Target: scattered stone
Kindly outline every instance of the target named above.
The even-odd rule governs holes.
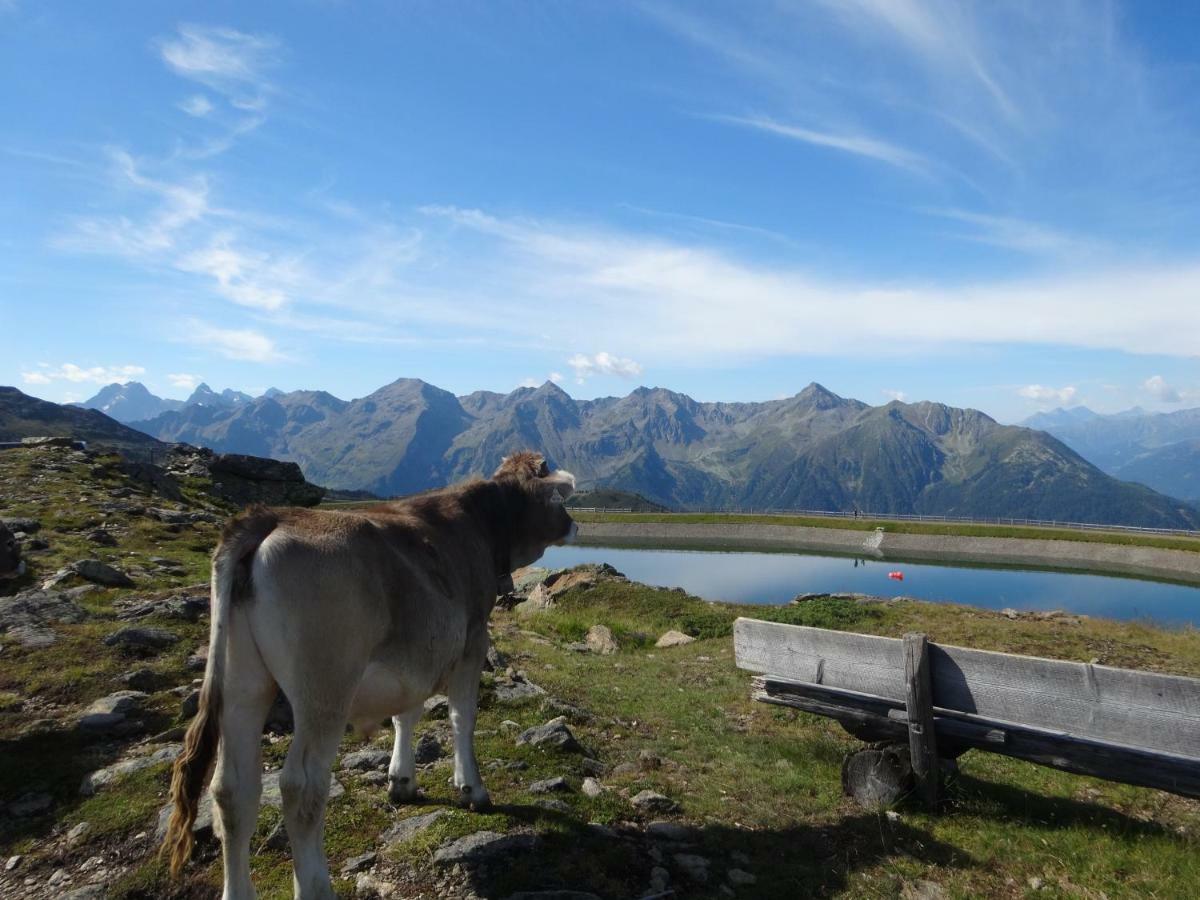
[[[487,652],[485,668],[491,671],[503,671],[509,664],[508,657],[496,648],[494,644],[490,644]]]
[[[404,819],[396,823],[379,837],[380,844],[393,845],[403,843],[407,841],[417,834],[427,829],[448,813],[446,809],[442,808],[426,814]]]
[[[520,730],[520,724],[511,720],[505,720],[500,723],[500,731],[504,734],[510,734],[513,732]]]
[[[51,646],[58,642],[58,634],[46,627],[31,625],[21,625],[10,629],[8,635],[25,647],[32,649],[39,649]]]
[[[388,751],[372,749],[366,749],[345,754],[342,759],[341,766],[342,770],[367,771],[386,769],[390,762],[391,755]]]
[[[181,701],[180,714],[183,719],[191,719],[198,713],[201,696],[201,690],[193,688],[187,694]]]
[[[88,581],[110,587],[134,587],[134,581],[125,573],[96,559],[85,559],[73,563],[70,568],[73,572]]]
[[[662,768],[663,762],[662,758],[648,749],[643,749],[639,751],[638,764],[641,770],[646,771],[652,771]]]
[[[657,640],[655,646],[659,648],[667,648],[689,644],[695,641],[695,638],[676,630],[669,630]]]
[[[491,831],[480,831],[448,843],[437,850],[434,856],[435,864],[442,866],[478,864],[502,855],[529,851],[535,846],[536,840],[533,835],[525,834],[502,835]]]
[[[88,821],[81,821],[69,830],[66,837],[67,845],[73,848],[85,842],[89,833],[92,831],[93,827]]]
[[[618,651],[619,647],[610,629],[603,625],[594,625],[588,631],[585,638],[585,643],[589,651],[603,655],[610,655]]]
[[[102,546],[107,546],[112,547],[118,545],[118,541],[110,532],[103,529],[97,529],[86,535],[86,539],[90,542]]]
[[[190,622],[196,622],[209,611],[210,599],[207,594],[179,594],[146,601],[136,600],[119,612],[118,618],[122,620],[132,620],[154,615]]]
[[[355,884],[355,897],[364,900],[385,900],[396,896],[396,886],[390,882],[378,879],[368,873],[360,873]]]
[[[367,772],[360,776],[360,780],[365,784],[373,786],[383,786],[389,781],[387,771],[373,770]]]
[[[51,809],[53,805],[53,798],[50,794],[43,792],[29,792],[22,795],[6,807],[7,812],[10,816],[21,818],[39,815]]]
[[[341,875],[344,877],[362,872],[374,865],[377,859],[377,854],[371,850],[365,853],[348,859],[343,865],[341,869]]]
[[[155,691],[162,678],[150,668],[140,668],[122,674],[118,680],[132,690],[149,693]]]
[[[23,517],[0,517],[0,524],[12,532],[30,534],[38,532],[41,528],[41,524],[39,520],[33,518]]]
[[[434,762],[445,754],[440,743],[432,733],[426,732],[418,740],[414,748],[414,756],[417,764],[422,765]]]
[[[136,717],[141,711],[142,705],[148,697],[145,692],[126,690],[116,692],[95,701],[85,710],[78,722],[78,727],[84,731],[106,733],[121,729],[131,717]]]
[[[730,884],[736,887],[740,887],[754,885],[757,880],[755,875],[738,868],[734,868],[727,871],[726,876]]]
[[[557,799],[549,799],[543,798],[535,801],[534,805],[540,808],[563,815],[571,815],[573,812],[572,808],[566,803]]]
[[[173,762],[182,751],[182,744],[174,743],[161,748],[150,754],[124,760],[88,774],[82,780],[79,790],[81,796],[92,796],[101,788],[132,774],[157,765]]]
[[[625,762],[619,764],[612,769],[612,775],[619,777],[636,774],[640,772],[640,767],[635,763],[629,762]]]
[[[104,640],[105,646],[116,647],[138,653],[156,652],[168,648],[179,641],[179,637],[171,632],[160,628],[146,627],[125,627],[107,636]]]
[[[662,820],[657,820],[648,824],[646,828],[647,834],[654,838],[676,842],[687,842],[693,838],[691,829],[678,823]]]
[[[564,716],[569,720],[576,723],[584,723],[592,721],[594,717],[591,713],[580,707],[553,697],[546,697],[539,706],[541,712]]]
[[[545,695],[545,690],[539,686],[529,681],[522,674],[516,674],[511,677],[501,680],[497,680],[494,686],[494,694],[497,701],[507,703],[514,703]]]
[[[281,818],[275,825],[262,844],[263,848],[281,852],[288,851],[290,844],[286,829],[286,822]]]
[[[435,694],[424,701],[423,705],[424,715],[433,718],[445,717],[449,713],[448,699],[445,695]]]
[[[513,610],[518,616],[525,617],[553,608],[555,601],[544,584],[538,584],[529,594],[526,600],[516,605]]]
[[[153,507],[145,509],[145,516],[156,519],[166,524],[185,524],[189,522],[189,517],[187,513],[181,510],[169,510],[161,508],[154,508]]]
[[[677,802],[657,792],[648,789],[642,791],[633,797],[630,803],[641,812],[672,813],[676,812],[681,808]]]
[[[1005,608],[1000,611],[1000,615],[1013,620],[1018,619],[1020,615],[1018,611],[1012,608]]]
[[[60,900],[104,900],[107,893],[107,885],[103,883],[98,883],[72,890],[60,895]]]
[[[901,894],[902,900],[943,900],[947,896],[945,891],[940,884],[927,880],[920,880],[904,884]]]
[[[561,776],[557,776],[531,783],[528,788],[529,792],[535,794],[545,794],[557,792],[571,792],[571,787],[565,778]]]
[[[23,858],[23,856],[19,854],[9,857],[5,865],[5,871],[8,872],[14,871],[20,864]]]
[[[589,757],[584,757],[580,763],[580,768],[586,773],[593,776],[603,776],[607,771],[607,766],[599,760]]]
[[[706,858],[695,854],[677,853],[672,857],[676,866],[689,880],[700,883],[708,882],[710,861]]]
[[[670,881],[670,874],[668,870],[661,866],[654,866],[651,870],[650,877],[649,894],[654,895],[662,894],[666,892]]]
[[[582,783],[581,790],[584,795],[590,798],[594,798],[600,796],[605,790],[603,786],[595,779],[591,777],[586,777]]]
[[[540,726],[536,726],[521,733],[516,740],[517,745],[527,745],[561,750],[565,752],[580,752],[582,748],[565,722],[565,717],[558,717]]]

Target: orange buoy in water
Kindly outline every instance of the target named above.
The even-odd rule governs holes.
[[[888,573],[888,577],[895,580],[904,581],[904,573],[901,571],[893,571]]]

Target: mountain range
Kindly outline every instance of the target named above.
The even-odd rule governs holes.
[[[71,437],[80,440],[99,443],[125,450],[146,450],[163,446],[150,435],[125,425],[97,410],[57,404],[26,395],[15,387],[0,386],[0,442],[19,441],[26,437],[41,436]]]
[[[1114,414],[1097,414],[1084,406],[1038,414],[1022,422],[1025,426],[1045,430],[1108,473],[1120,479],[1139,482],[1158,491],[1200,505],[1200,407],[1167,413],[1151,413],[1141,409],[1134,409]]]
[[[529,446],[577,475],[581,488],[608,488],[639,493],[653,502],[674,508],[811,509],[1049,519],[1194,528],[1200,516],[1190,505],[1107,475],[1047,431],[1001,425],[980,411],[927,402],[871,406],[812,384],[791,398],[756,403],[707,403],[661,388],[638,388],[627,396],[576,401],[553,382],[504,394],[480,391],[460,397],[417,379],[402,379],[351,402],[322,391],[279,392],[229,405],[192,404],[134,424],[157,439],[298,462],[309,480],[335,488],[368,490],[384,496],[411,493],[493,470],[505,453]]]
[[[182,401],[162,398],[155,395],[139,382],[131,381],[126,383],[112,383],[102,388],[97,394],[85,401],[74,405],[84,408],[97,410],[120,422],[125,423],[151,419],[163,413],[183,409],[190,406],[203,406],[217,408],[233,408],[256,398],[242,392],[226,389],[219,394],[203,383],[197,386],[187,400]],[[262,396],[269,397],[283,392],[271,388]]]

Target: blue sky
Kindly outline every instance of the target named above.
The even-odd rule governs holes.
[[[183,397],[201,379],[218,389],[321,388],[350,399],[406,375],[461,393],[555,380],[576,397],[623,394],[638,384],[662,385],[708,400],[757,400],[793,394],[811,380],[868,402],[929,399],[982,409],[1007,422],[1062,403],[1102,409],[1200,407],[1200,5],[1168,2],[955,2],[904,0],[709,3],[515,2],[72,4],[0,0],[0,381],[54,401],[83,399],[109,380],[139,379],[161,395]]]

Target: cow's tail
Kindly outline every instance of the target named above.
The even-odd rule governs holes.
[[[187,730],[182,751],[174,764],[170,793],[173,806],[161,852],[169,857],[171,875],[177,877],[190,857],[194,845],[193,828],[200,800],[218,749],[228,628],[233,603],[251,594],[250,564],[258,547],[278,524],[277,513],[257,505],[230,521],[214,554],[211,584],[211,620],[208,659],[197,713]]]

